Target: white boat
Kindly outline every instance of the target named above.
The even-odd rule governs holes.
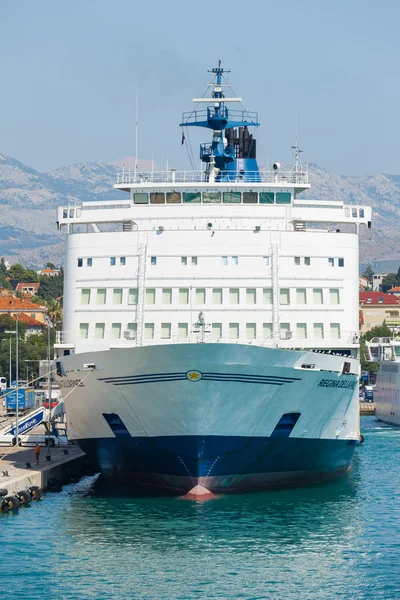
[[[200,156],[206,167],[204,171],[121,172],[114,187],[127,192],[126,200],[81,202],[58,208],[57,226],[66,230],[64,322],[57,339],[57,379],[66,403],[69,436],[84,449],[96,469],[127,484],[183,494],[199,484],[212,492],[226,492],[321,480],[341,474],[349,468],[359,437],[358,379],[358,237],[360,225],[371,226],[371,208],[346,204],[339,200],[319,201],[300,198],[300,194],[309,188],[308,169],[302,166],[296,143],[294,167],[258,168],[255,142],[249,128],[258,126],[258,114],[226,107],[239,98],[225,98],[225,72],[220,65],[212,71],[211,98],[195,99],[196,108],[182,117],[182,142],[188,140],[190,126],[212,129],[212,142],[201,145]],[[204,111],[200,101],[210,105]]]
[[[370,360],[379,362],[379,369],[373,395],[375,407],[375,416],[380,420],[386,423],[399,426],[400,424],[400,337],[396,336],[392,338],[376,337],[367,342],[367,346]]]

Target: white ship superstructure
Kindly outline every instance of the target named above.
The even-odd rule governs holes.
[[[400,337],[396,336],[392,338],[372,338],[367,344],[370,360],[379,362],[379,370],[374,391],[375,415],[378,419],[389,424],[400,426]]]
[[[360,225],[371,226],[371,208],[340,202],[303,199],[298,195],[309,188],[308,171],[300,164],[298,147],[293,168],[258,169],[250,126],[258,126],[256,115],[243,111],[227,111],[223,94],[220,83],[223,70],[217,67],[212,108],[185,116],[182,124],[212,128],[213,142],[201,146],[201,158],[207,165],[205,172],[179,172],[119,173],[115,187],[128,193],[125,200],[81,202],[57,209],[57,227],[66,229],[64,324],[57,341],[59,381],[66,394],[69,431],[103,472],[131,483],[185,491],[199,483],[212,490],[230,490],[328,477],[348,469],[358,436],[358,237]]]

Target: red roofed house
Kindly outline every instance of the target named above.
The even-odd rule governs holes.
[[[387,291],[388,294],[393,295],[397,297],[400,297],[400,286],[395,286]]]
[[[45,327],[47,308],[33,303],[27,300],[9,296],[10,297],[0,297],[0,314],[7,314],[13,318],[19,313],[21,322],[27,323],[29,328],[36,333],[40,324]],[[27,316],[29,320],[25,320]]]
[[[16,288],[16,292],[20,292],[25,296],[31,296],[37,294],[38,289],[40,285],[39,283],[18,283]]]
[[[59,276],[61,271],[59,270],[61,269],[54,269],[47,267],[46,268],[40,271],[39,274],[41,276],[48,276],[50,277]]]
[[[387,326],[397,333],[396,329],[400,329],[400,297],[382,292],[375,291],[371,292],[359,292],[360,309],[361,315],[360,314],[361,333],[364,333],[374,327],[382,325],[385,322]]]
[[[31,335],[40,334],[46,326],[46,324],[23,313],[19,317],[19,321],[27,325],[26,336],[27,337]]]

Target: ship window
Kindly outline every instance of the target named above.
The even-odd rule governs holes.
[[[328,258],[328,262],[330,266],[334,267],[334,258]]]
[[[304,257],[304,263],[306,266],[310,266],[310,257]]]
[[[121,266],[125,266],[126,264],[126,257],[120,257],[120,264]]]
[[[197,288],[195,291],[195,303],[198,304],[205,304],[206,300],[206,290],[203,288]]]
[[[187,264],[187,257],[181,257],[181,265],[182,265],[186,266]]]
[[[297,323],[296,328],[296,335],[297,339],[306,339],[307,337],[307,327],[306,323]]]
[[[339,289],[330,289],[329,292],[330,304],[338,305],[340,303],[339,294]]]
[[[122,304],[122,294],[123,292],[121,288],[115,288],[117,289],[113,289],[113,293],[112,304],[117,305]]]
[[[344,267],[344,258],[339,258],[338,261],[338,266],[340,267]]]
[[[78,267],[82,267],[83,265],[83,260],[82,258],[78,258],[77,261],[77,265]]]
[[[172,204],[176,204],[181,203],[181,193],[179,192],[167,192],[166,195],[166,199],[167,203]]]
[[[170,288],[165,288],[163,289],[162,290],[162,304],[168,305],[172,303],[172,289]]]
[[[254,288],[250,288],[252,289],[246,289],[246,304],[250,304],[252,305],[256,304],[256,289]]]
[[[272,323],[263,323],[263,339],[270,339],[272,336]]]
[[[114,339],[120,339],[121,335],[121,323],[112,323],[111,332],[111,338]]]
[[[105,323],[96,323],[95,326],[95,338],[98,339],[103,339],[104,337],[105,327]]]
[[[157,264],[157,257],[152,256],[151,258],[150,256],[150,263],[153,267],[154,266]]]
[[[358,214],[357,208],[352,208],[352,218],[357,218]]]
[[[93,259],[91,258],[87,258],[87,265],[88,267],[92,267],[93,261]]]
[[[272,288],[264,288],[263,291],[263,304],[272,305],[273,301],[273,297]]]
[[[145,301],[146,299],[146,304],[155,304],[155,289],[153,288],[147,288],[146,290],[146,294]]]
[[[232,304],[239,304],[239,288],[233,288],[229,289],[229,303]]]
[[[134,203],[137,204],[148,204],[148,194],[146,193],[140,192],[142,193],[134,193]]]
[[[90,303],[90,296],[91,290],[89,289],[82,289],[81,292],[80,304],[83,305],[89,305]]]
[[[264,265],[268,266],[270,262],[270,260],[269,256],[265,256],[263,257]]]
[[[276,203],[279,204],[290,204],[291,200],[291,195],[290,193],[278,192],[276,194]]]
[[[236,256],[232,256],[232,264],[234,265],[238,265],[238,257]]]
[[[229,323],[229,339],[238,339],[239,337],[239,324],[237,323]]]
[[[198,263],[198,258],[196,257],[192,257],[191,260],[191,264],[196,266]]]
[[[300,265],[300,257],[294,257],[294,264],[296,265]]]
[[[132,322],[127,324],[127,329],[124,336],[127,339],[136,339],[137,335],[137,323]]]
[[[221,203],[221,193],[219,192],[203,192],[203,203]]]
[[[106,304],[106,293],[107,293],[106,289],[98,289],[97,291],[96,300],[96,304],[98,305],[102,305]]]
[[[165,194],[163,193],[150,193],[150,203],[153,204],[164,204],[165,202]]]
[[[138,289],[136,288],[132,288],[128,290],[128,304],[131,305],[137,305],[138,301]]]
[[[179,304],[186,304],[186,306],[189,302],[189,289],[187,288],[180,288],[179,291]]]
[[[296,303],[299,304],[303,305],[306,304],[307,299],[306,298],[306,289],[304,288],[300,288],[296,289]]]
[[[280,338],[283,339],[291,339],[292,335],[292,333],[290,329],[290,323],[280,323]]]
[[[314,339],[323,339],[324,337],[324,327],[323,323],[314,323],[313,328],[314,335]]]
[[[82,339],[86,339],[88,338],[89,324],[87,323],[80,323],[79,328],[79,338]]]
[[[345,207],[345,217],[350,217],[350,211],[349,207]]]
[[[178,323],[178,338],[180,339],[184,339],[188,337],[188,324],[186,323]]]
[[[154,323],[145,323],[144,328],[144,338],[147,339],[153,339],[154,337]]]
[[[212,323],[211,330],[212,338],[215,339],[221,339],[222,337],[222,324],[220,323]]]
[[[115,266],[116,264],[116,257],[110,257],[110,264],[111,266]]]
[[[360,209],[359,210],[359,216],[360,218],[364,218],[365,214],[364,216],[364,209],[362,208]]]
[[[201,203],[201,193],[199,192],[184,192],[183,195],[183,202],[186,203]]]
[[[68,209],[63,209],[63,218],[68,218]]]
[[[75,209],[71,208],[69,210],[69,217],[72,218],[74,217],[74,210]]]
[[[273,204],[274,202],[274,192],[260,192],[259,195],[259,202],[262,203]]]
[[[244,192],[243,195],[243,203],[257,203],[257,193],[255,192]]]
[[[256,339],[256,323],[246,323],[246,339],[251,339],[249,340]]]
[[[230,192],[223,192],[223,202],[226,203],[241,203],[241,192],[236,192],[232,191]]]
[[[315,288],[317,289],[313,289],[313,304],[317,304],[319,305],[323,304],[323,290],[320,288]]]
[[[222,304],[222,298],[223,293],[221,288],[214,288],[212,291],[212,303],[215,304]]]
[[[161,339],[170,339],[171,337],[171,324],[169,323],[161,323]]]
[[[290,290],[286,288],[281,288],[280,291],[280,304],[285,305],[291,304],[290,303]]]
[[[338,323],[332,323],[330,324],[330,328],[331,338],[334,339],[340,339],[340,324]]]
[[[221,258],[222,264],[223,266],[227,266],[228,264],[228,257],[226,256],[222,256]]]

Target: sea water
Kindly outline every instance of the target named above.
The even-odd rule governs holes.
[[[361,419],[366,444],[357,449],[351,473],[336,481],[311,487],[222,497],[203,503],[184,501],[174,498],[140,498],[124,495],[105,495],[93,478],[86,478],[15,513],[0,515],[1,564],[0,569],[1,598],[107,599],[111,598],[164,599],[311,599],[400,599],[400,430],[381,424],[372,417]]]

